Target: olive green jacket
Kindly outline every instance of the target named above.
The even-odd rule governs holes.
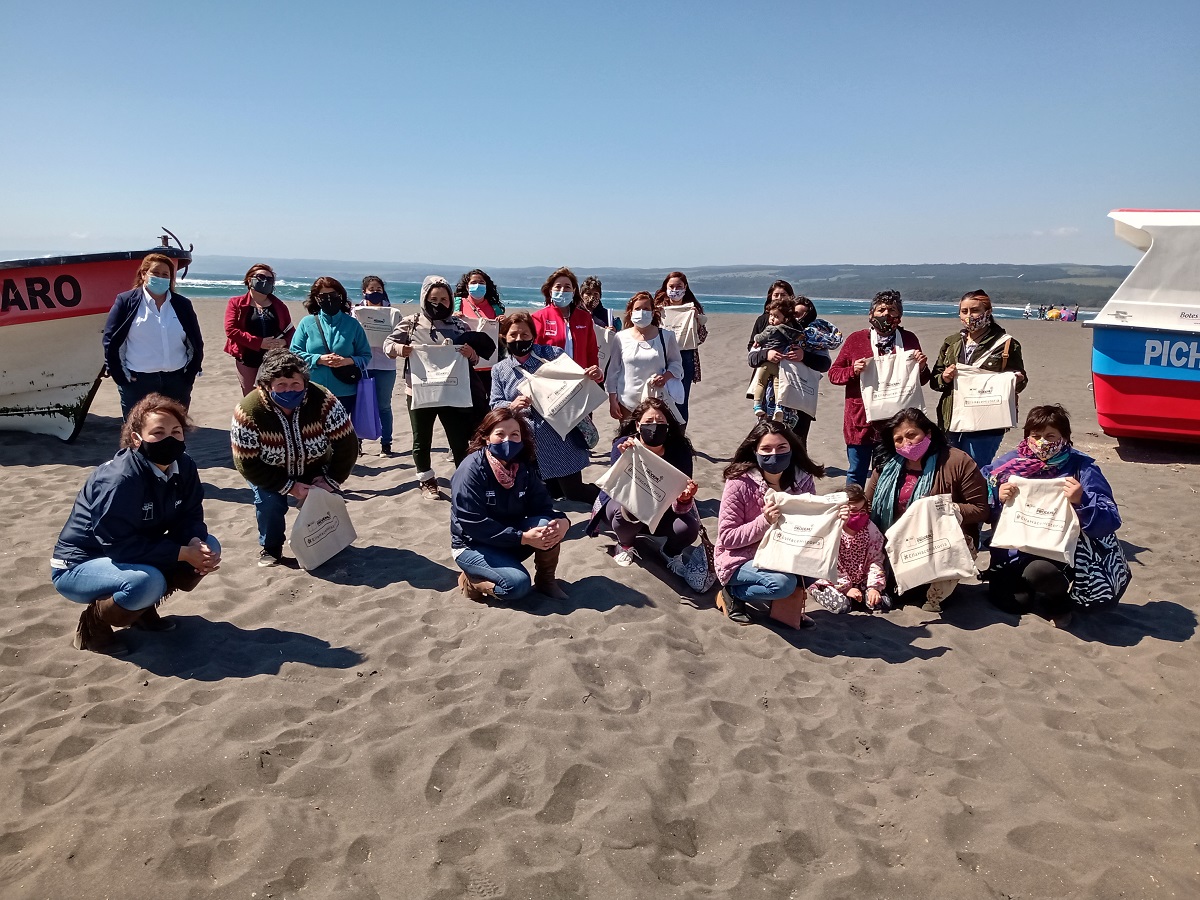
[[[963,332],[959,332],[946,338],[941,347],[931,375],[930,386],[941,392],[942,396],[938,406],[938,424],[944,431],[952,420],[953,398],[953,380],[947,382],[942,379],[942,372],[951,364],[958,364],[965,339]],[[983,361],[981,368],[996,372],[1005,371],[1020,372],[1026,377],[1015,387],[1019,394],[1028,384],[1028,377],[1024,367],[1021,347],[1017,340],[1013,339],[1008,342],[1007,351],[1001,350]],[[994,321],[979,343],[983,349],[980,355],[985,354],[1008,332]]]

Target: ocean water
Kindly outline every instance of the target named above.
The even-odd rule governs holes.
[[[223,300],[245,292],[245,285],[236,277],[190,273],[176,286],[180,293],[194,300]],[[764,298],[697,294],[706,313],[740,313],[757,315],[763,311]],[[869,300],[813,297],[819,316],[867,316]],[[537,288],[499,286],[502,301],[508,309],[537,309],[544,305],[543,297]],[[906,302],[904,306],[906,315],[957,318],[957,305],[953,303]],[[391,302],[396,305],[417,303],[421,284],[413,282],[388,282],[387,289]],[[275,294],[285,301],[300,302],[307,298],[311,281],[277,281]],[[605,291],[604,302],[609,309],[622,310],[631,292]],[[1021,319],[1024,307],[997,307],[992,310],[997,319]],[[360,299],[358,284],[341,281],[349,292],[351,303]],[[1080,321],[1094,317],[1096,312],[1080,310]]]

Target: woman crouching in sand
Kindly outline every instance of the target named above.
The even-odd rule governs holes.
[[[454,474],[451,484],[451,552],[460,569],[459,586],[467,598],[480,602],[489,597],[508,602],[523,598],[532,588],[553,599],[568,598],[555,579],[561,544],[570,524],[554,507],[549,492],[536,470],[533,432],[522,416],[506,407],[490,411],[479,425],[468,448],[468,454]],[[533,554],[536,573],[532,581],[521,562]]]
[[[73,641],[75,648],[120,656],[129,650],[114,634],[113,626],[134,626],[151,631],[169,631],[175,624],[159,616],[154,606],[174,590],[191,591],[203,577],[219,568],[221,547],[207,531],[202,508],[203,490],[195,464],[185,452],[184,433],[191,427],[184,404],[155,392],[133,405],[122,430],[121,448],[113,459],[96,468],[80,491],[54,549],[51,578],[59,593],[77,603],[87,604],[79,620]]]
[[[762,537],[781,515],[772,498],[766,496],[768,491],[783,491],[791,494],[814,493],[814,476],[823,477],[824,467],[813,462],[799,438],[781,423],[766,419],[753,428],[736,451],[732,462],[724,471],[725,482],[719,514],[715,559],[716,575],[722,587],[716,603],[728,618],[740,625],[751,624],[747,605],[765,606],[794,594],[804,594],[804,588],[794,574],[758,569],[752,561]],[[802,616],[802,628],[813,624],[810,617]]]

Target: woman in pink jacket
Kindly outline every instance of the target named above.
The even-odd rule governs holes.
[[[717,601],[718,607],[730,619],[740,625],[751,624],[747,604],[769,607],[772,602],[804,590],[794,574],[758,569],[752,561],[760,541],[770,525],[778,520],[780,513],[774,502],[766,497],[768,490],[797,494],[814,492],[814,476],[824,477],[824,467],[810,460],[804,445],[794,433],[781,423],[766,419],[755,426],[741,444],[724,473],[725,481],[718,521],[718,537],[715,548],[715,569],[721,588]],[[811,624],[806,616],[802,624]]]

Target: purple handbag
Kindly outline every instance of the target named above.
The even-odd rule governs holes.
[[[365,377],[357,384],[357,395],[354,414],[352,418],[353,427],[359,438],[366,440],[377,440],[381,438],[382,432],[382,426],[378,408],[375,386],[375,379],[371,377]]]

